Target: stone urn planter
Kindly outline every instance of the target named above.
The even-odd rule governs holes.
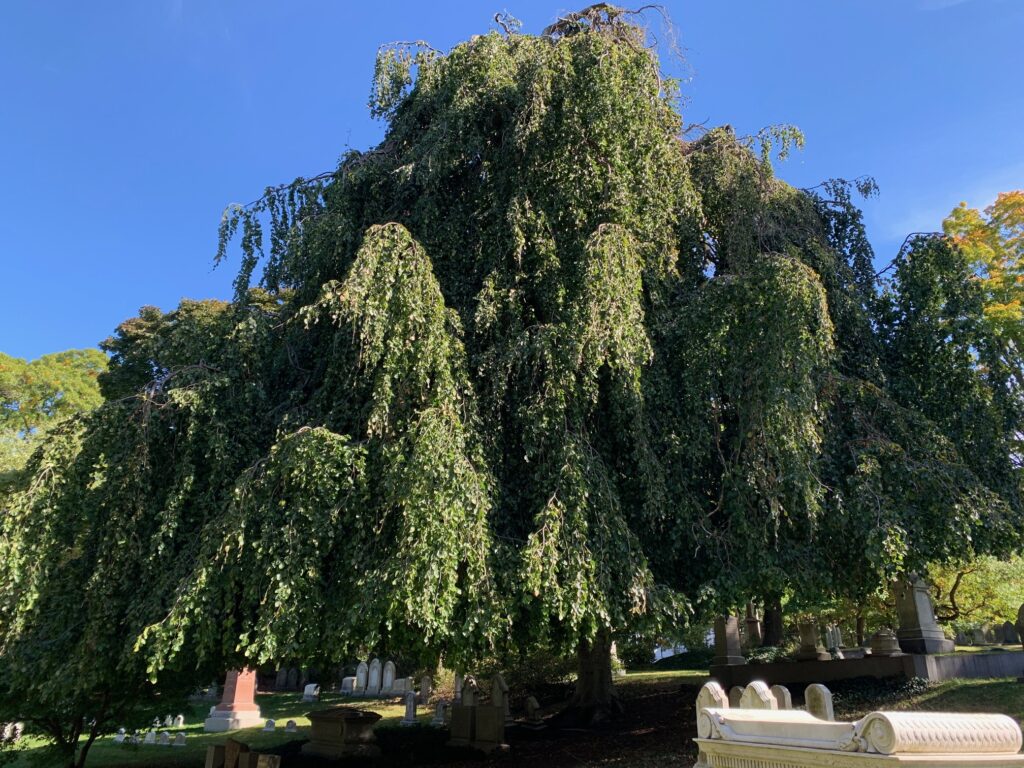
[[[310,741],[301,748],[304,754],[333,758],[352,755],[371,757],[379,756],[380,751],[375,742],[373,727],[381,718],[379,714],[346,706],[339,707],[307,713],[311,724],[311,732]]]

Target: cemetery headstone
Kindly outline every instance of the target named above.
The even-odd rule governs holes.
[[[715,655],[712,660],[712,666],[725,665],[734,665],[747,663],[742,655],[738,625],[736,616],[729,616],[721,616],[716,619],[714,627],[715,645]]]
[[[417,724],[416,705],[416,695],[415,691],[407,691],[404,698],[405,708],[405,713],[403,718],[400,722],[400,726],[412,726]]]
[[[462,704],[462,698],[464,679],[462,674],[456,674],[454,678],[454,703],[458,704]]]
[[[826,661],[831,660],[831,656],[821,644],[817,622],[808,621],[798,622],[798,628],[800,636],[800,646],[794,657],[799,661]]]
[[[265,724],[263,731],[266,732],[274,732],[276,729],[276,723],[274,719],[268,719]]]
[[[781,685],[773,685],[770,690],[772,695],[775,699],[777,704],[777,709],[782,710],[789,710],[793,709],[792,701],[792,697],[789,689]]]
[[[748,602],[746,612],[745,622],[747,642],[749,647],[760,647],[763,641],[763,633],[761,621],[758,617],[756,608],[752,602]]]
[[[126,738],[126,728],[119,728],[116,734],[113,738],[113,742],[120,744],[124,742]]]
[[[182,732],[178,732],[175,736],[174,740],[171,746],[174,747],[186,747],[186,734]]]
[[[396,670],[394,662],[389,660],[385,663],[383,667],[381,687],[381,692],[385,694],[392,693],[395,686]]]
[[[173,727],[180,728],[184,727],[185,719],[182,714],[178,714],[173,721]]]
[[[368,679],[368,666],[366,662],[361,661],[357,666],[356,677],[354,688],[355,695],[364,695],[366,690]]]
[[[778,709],[777,701],[766,684],[761,681],[753,681],[746,686],[740,700],[740,708],[747,709],[753,709],[774,710]]]
[[[298,669],[293,667],[287,670],[286,681],[286,686],[288,690],[296,690],[299,686],[300,676],[299,678],[300,673]]]
[[[263,721],[259,707],[255,702],[255,697],[257,677],[254,668],[228,671],[221,702],[212,710],[210,716],[204,721],[204,731],[209,732],[222,732],[260,726]]]
[[[320,697],[320,686],[314,682],[309,684],[304,687],[302,702],[307,703],[319,701]]]
[[[282,667],[277,670],[275,681],[275,689],[280,691],[287,689],[288,679],[288,669],[283,667]]]
[[[239,768],[240,756],[249,754],[250,750],[247,744],[243,743],[232,738],[228,738],[225,743],[224,762],[224,768]],[[245,758],[246,768],[248,764],[248,757]]]
[[[805,704],[808,712],[818,719],[833,721],[835,720],[832,694],[827,687],[821,684],[811,684],[805,690]]]
[[[285,731],[289,733],[293,733],[297,732],[297,725],[295,720],[287,720]]]
[[[995,644],[1001,645],[1005,644],[1005,630],[1004,625],[998,625],[993,629],[994,635],[994,640]]]
[[[173,726],[173,717],[169,714],[165,716],[163,723],[163,727],[168,728]]]
[[[443,727],[446,723],[446,711],[448,706],[448,702],[442,699],[437,702],[434,716],[431,722],[432,725],[438,727]]]
[[[1007,645],[1012,645],[1021,643],[1014,624],[1008,621],[1003,624],[1003,643]]]
[[[425,704],[429,703],[433,693],[432,684],[432,677],[429,675],[425,675],[421,677],[420,686],[420,699],[421,703]]]
[[[512,722],[510,711],[510,706],[509,689],[502,675],[499,673],[492,678],[492,705],[501,709],[503,720],[505,724]]]
[[[729,706],[733,708],[739,708],[741,705],[741,701],[744,691],[743,687],[737,686],[733,686],[730,690],[728,696]]]
[[[340,692],[344,695],[352,695],[355,690],[356,677],[352,676],[347,676],[342,679]]]
[[[954,651],[954,642],[945,638],[944,633],[936,621],[929,586],[925,580],[915,574],[911,574],[908,578],[897,583],[894,589],[899,626],[896,634],[900,648],[907,653],[917,653],[930,654]]]
[[[538,700],[532,695],[527,697],[525,705],[528,723],[532,725],[540,724],[542,721],[540,714],[540,706]]]
[[[479,690],[474,676],[467,676],[463,682],[462,691],[462,705],[469,707],[476,706]]]
[[[171,742],[170,735],[167,731],[161,731],[158,736],[158,744],[162,746],[170,746]]]
[[[1024,603],[1019,607],[1015,627],[1019,641],[1024,642]]]
[[[972,645],[982,645],[986,644],[985,629],[982,627],[977,627],[972,630]]]
[[[873,634],[870,639],[871,654],[874,656],[891,656],[901,654],[901,649],[895,633],[891,630],[887,629],[882,629]]]
[[[148,745],[152,745],[156,743],[156,732],[151,729],[146,734],[144,740],[144,744]]]
[[[369,667],[368,680],[366,692],[367,696],[378,696],[381,691],[381,663],[378,658],[374,658],[370,663]]]

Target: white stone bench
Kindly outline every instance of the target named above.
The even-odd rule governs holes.
[[[1003,715],[917,712],[874,712],[856,722],[836,722],[820,719],[805,711],[730,707],[722,689],[710,682],[698,697],[697,742],[700,752],[695,768],[861,768],[906,765],[922,768],[1024,768],[1024,755],[1019,754],[1022,742],[1021,729],[1013,719]]]

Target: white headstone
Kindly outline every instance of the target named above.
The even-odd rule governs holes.
[[[743,696],[744,688],[739,686],[733,686],[730,690],[728,696],[729,706],[735,708],[739,708],[742,696]]]
[[[716,681],[709,681],[703,685],[698,694],[696,701],[696,713],[699,720],[701,710],[706,708],[723,709],[728,709],[730,706],[729,696],[727,696],[723,688]]]
[[[288,720],[286,724],[285,732],[292,733],[297,732],[297,725],[295,720]]]
[[[159,733],[158,740],[158,744],[162,746],[170,746],[171,742],[170,735],[167,731],[163,731]]]
[[[156,733],[153,729],[147,732],[147,733],[144,739],[144,744],[151,745],[156,743]]]
[[[262,730],[265,732],[274,732],[276,729],[276,723],[274,719],[267,719],[264,727]]]
[[[354,693],[357,695],[362,695],[366,690],[368,679],[368,667],[367,663],[361,661],[357,667],[354,688]]]
[[[314,702],[319,700],[320,694],[320,686],[315,683],[305,685],[302,702]]]
[[[163,725],[165,728],[169,728],[173,726],[173,717],[169,714],[164,717]]]
[[[381,690],[381,663],[379,659],[375,658],[370,663],[369,668],[366,694],[370,696],[376,696],[380,694]]]
[[[747,709],[752,709],[775,710],[778,708],[776,700],[767,685],[761,681],[752,681],[744,690],[740,703],[740,708]]]
[[[417,724],[416,709],[416,693],[413,691],[407,691],[404,698],[405,708],[405,714],[403,719],[400,723],[401,726],[409,726]]]
[[[835,720],[832,694],[827,687],[821,684],[811,684],[805,690],[805,702],[807,711],[815,717],[822,720],[833,721]]]
[[[186,747],[186,733],[180,732],[176,734],[171,746],[174,747]]]
[[[208,717],[213,717],[216,711],[216,705],[210,707],[209,713]]]
[[[394,662],[389,660],[384,664],[383,669],[381,683],[381,693],[388,693],[392,692],[395,686],[396,669]]]
[[[183,714],[178,714],[173,721],[173,727],[180,728],[184,727],[185,720]]]
[[[775,699],[777,704],[777,709],[782,710],[790,710],[793,708],[792,703],[792,697],[790,692],[786,687],[779,685],[773,685],[770,690],[772,695]]]
[[[120,744],[124,742],[126,738],[126,732],[125,728],[119,728],[116,734],[113,738],[113,742]]]
[[[341,686],[341,694],[346,695],[350,695],[354,693],[356,677],[352,676],[347,676],[342,679]]]

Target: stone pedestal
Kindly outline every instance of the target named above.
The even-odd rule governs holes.
[[[812,622],[799,622],[798,627],[800,635],[800,646],[794,657],[800,661],[826,661],[831,660],[831,654],[821,645],[817,624]]]
[[[714,627],[715,643],[715,655],[712,661],[712,665],[728,665],[745,664],[746,661],[742,654],[737,620],[735,616],[722,616],[716,619]]]
[[[212,710],[210,715],[205,721],[204,728],[205,732],[224,732],[264,725],[260,710],[255,702],[256,682],[256,671],[251,669],[228,671],[221,702]]]
[[[900,645],[895,634],[891,630],[883,629],[872,635],[870,639],[870,645],[871,655],[876,657],[897,655],[901,653]]]
[[[928,584],[921,578],[912,574],[907,580],[897,583],[894,588],[899,625],[897,636],[901,650],[907,653],[927,654],[952,652],[954,648],[953,641],[946,639],[943,631],[937,624]]]
[[[310,734],[310,741],[302,747],[302,754],[333,758],[348,756],[377,757],[380,753],[372,731],[373,727],[382,717],[378,713],[342,706],[324,710],[307,713],[311,723]]]

